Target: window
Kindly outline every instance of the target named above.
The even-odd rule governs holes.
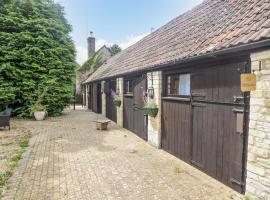
[[[128,94],[133,93],[133,81],[132,80],[128,80],[126,81],[125,82],[125,93]]]
[[[168,95],[172,95],[189,96],[190,94],[190,74],[178,74],[176,75],[172,75],[168,76],[167,81],[167,91]]]

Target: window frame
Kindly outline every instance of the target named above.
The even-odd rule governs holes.
[[[191,94],[191,73],[187,72],[183,72],[185,73],[170,73],[165,75],[165,96],[168,97],[173,97],[186,98],[190,98]],[[190,94],[188,95],[173,94],[169,94],[169,82],[168,84],[169,77],[176,76],[178,76],[179,77],[179,81],[178,88],[180,85],[180,76],[183,75],[189,75],[190,77]]]
[[[134,91],[134,83],[133,79],[126,79],[128,80],[124,80],[124,94],[131,95],[133,95]],[[129,90],[130,88],[130,83],[131,85],[131,91]]]

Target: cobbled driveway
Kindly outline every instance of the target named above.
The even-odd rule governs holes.
[[[62,117],[48,119],[42,122],[32,121],[23,121],[19,120],[14,122],[18,126],[28,127],[33,134],[28,151],[24,155],[19,165],[9,183],[9,189],[5,194],[3,199],[16,199],[21,200],[28,199],[37,200],[42,199],[46,200],[59,199],[85,200],[96,199],[100,200],[115,199],[129,199],[140,200],[145,199],[149,200],[156,199],[172,200],[177,199],[196,199],[200,200],[207,199],[230,199],[236,194],[228,188],[169,154],[161,150],[156,149],[130,132],[117,126],[112,122],[108,131],[99,131],[95,130],[95,123],[92,121],[103,117],[84,110],[73,111],[67,110]]]

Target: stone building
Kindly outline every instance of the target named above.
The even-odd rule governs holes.
[[[90,36],[87,38],[88,46],[88,60],[77,70],[76,75],[76,103],[84,104],[83,90],[84,90],[82,83],[100,66],[107,60],[111,57],[112,57],[112,53],[110,49],[106,46],[105,45],[96,51],[95,50],[95,39],[93,36],[93,32],[90,32]]]
[[[172,154],[209,175],[240,193],[248,196],[252,199],[270,199],[270,19],[270,2],[265,0],[206,0],[191,10],[181,15],[150,34],[138,42],[110,59],[85,81],[87,106],[92,111],[100,113],[114,121],[119,125],[132,131],[147,142]],[[113,102],[121,100],[121,104],[115,107]]]

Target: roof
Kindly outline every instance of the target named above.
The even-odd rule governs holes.
[[[105,79],[111,77],[148,69],[174,62],[230,48],[263,40],[270,38],[270,0],[206,0],[191,10],[181,15],[142,39],[140,41],[119,53],[111,58],[94,73],[90,76],[86,82]]]

